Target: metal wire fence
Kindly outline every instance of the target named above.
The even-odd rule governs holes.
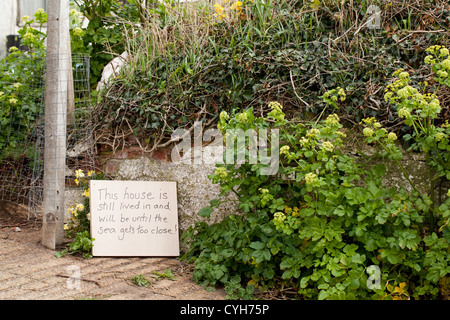
[[[25,207],[28,211],[28,219],[39,217],[43,198],[44,148],[44,134],[45,78],[46,72],[45,63],[40,64],[42,69],[33,75],[33,80],[28,83],[0,83],[0,88],[8,88],[15,94],[3,97],[0,90],[0,206],[5,208],[9,202]],[[68,109],[67,116],[66,144],[67,148],[65,169],[66,187],[72,187],[75,169],[94,170],[94,146],[91,119],[89,75],[89,56],[75,53],[71,58],[72,62],[73,86],[73,108]]]

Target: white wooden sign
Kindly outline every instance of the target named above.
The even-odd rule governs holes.
[[[94,238],[92,252],[93,256],[179,256],[179,236],[177,206],[177,193],[176,182],[140,181],[124,181],[90,180],[90,207],[91,237]]]

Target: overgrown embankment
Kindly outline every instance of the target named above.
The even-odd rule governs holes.
[[[259,114],[264,113],[268,101],[276,100],[283,104],[288,117],[311,117],[321,112],[325,105],[319,97],[328,90],[338,87],[344,88],[348,98],[335,112],[350,125],[359,123],[363,117],[376,116],[383,126],[397,130],[404,129],[387,102],[383,99],[385,87],[394,71],[401,68],[415,73],[412,77],[413,82],[433,81],[431,74],[420,62],[424,60],[426,48],[434,44],[449,45],[450,8],[447,2],[438,0],[428,1],[334,1],[253,1],[247,0],[238,5],[229,1],[216,5],[200,2],[179,7],[163,4],[148,11],[149,22],[138,27],[129,27],[126,32],[127,48],[131,56],[120,77],[115,79],[96,104],[98,141],[113,148],[128,144],[139,144],[148,151],[167,143],[171,132],[177,128],[190,128],[196,119],[210,125],[216,121],[218,113],[223,110],[231,112],[252,107]],[[449,90],[441,89],[440,96],[444,109],[443,116],[448,117]]]

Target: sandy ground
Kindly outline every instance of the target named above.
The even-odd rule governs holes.
[[[37,221],[30,221],[0,212],[0,300],[61,300],[84,299],[121,300],[224,300],[226,293],[220,289],[210,293],[192,281],[192,267],[184,262],[174,258],[99,258],[85,259],[74,256],[65,256],[61,258],[56,258],[53,251],[42,246],[40,242],[41,232],[41,223]],[[152,284],[147,287],[139,287],[132,282],[131,277],[143,274]],[[170,269],[175,276],[176,280],[161,278],[156,279],[152,272],[164,273],[166,269]],[[19,227],[20,231],[14,228]]]

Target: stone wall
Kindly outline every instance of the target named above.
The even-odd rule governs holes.
[[[176,181],[178,192],[178,204],[179,226],[182,233],[197,221],[203,220],[211,223],[219,221],[229,214],[237,213],[236,202],[232,201],[223,204],[215,210],[209,219],[204,219],[197,214],[200,209],[209,205],[209,201],[216,198],[220,191],[220,187],[212,183],[207,177],[215,171],[215,164],[195,164],[175,163],[170,161],[169,152],[157,151],[147,154],[138,147],[130,147],[109,155],[100,156],[104,172],[111,178],[117,180]],[[429,170],[422,155],[406,153],[401,163],[408,173],[410,178],[417,186],[420,191],[425,193],[429,192]],[[386,165],[386,174],[384,180],[384,184],[389,187],[404,187],[411,191],[411,187],[394,161],[382,160],[375,156],[371,159],[372,163],[381,162]],[[377,155],[375,149],[362,143],[357,143],[345,149],[352,154],[355,150],[362,151],[369,156]],[[81,199],[79,190],[67,190],[66,195],[66,202],[69,207]],[[359,156],[360,161],[367,161],[367,158]]]
[[[136,147],[127,148],[107,157],[102,157],[102,161],[104,172],[112,179],[118,180],[147,181],[176,181],[178,193],[178,207],[179,227],[182,232],[186,230],[196,222],[202,220],[213,223],[221,220],[226,216],[232,213],[236,213],[235,202],[231,201],[223,204],[216,208],[209,219],[205,219],[197,215],[202,208],[209,205],[209,201],[216,198],[220,191],[220,187],[211,183],[207,176],[215,172],[215,164],[195,164],[175,163],[170,161],[166,153],[158,151],[148,154],[143,153],[140,148]],[[75,203],[81,201],[81,192],[76,189],[68,189],[66,192],[66,207],[70,207]]]

